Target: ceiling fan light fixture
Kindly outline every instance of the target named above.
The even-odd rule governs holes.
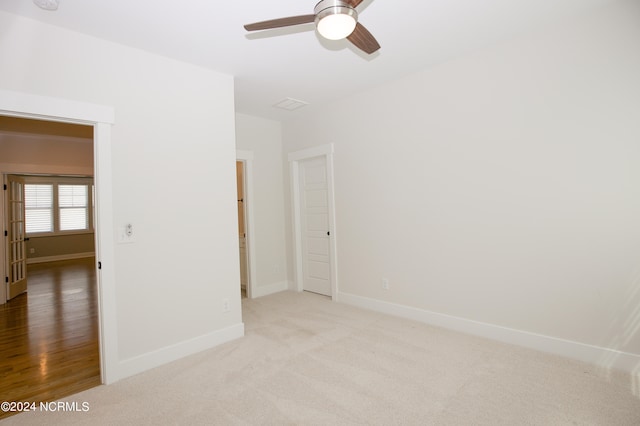
[[[335,0],[323,0],[317,4],[314,11],[316,16],[315,20],[317,31],[325,38],[331,40],[339,40],[348,37],[355,29],[357,22],[357,14],[356,10],[343,1]]]

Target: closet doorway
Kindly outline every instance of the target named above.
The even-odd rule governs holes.
[[[248,264],[247,243],[245,202],[244,179],[244,161],[236,161],[237,195],[238,232],[239,242],[240,277],[241,290],[242,298],[247,297],[248,279]]]
[[[236,172],[238,224],[240,271],[240,284],[242,293],[242,297],[246,297],[250,299],[258,296],[256,289],[256,261],[255,250],[256,242],[255,238],[254,221],[253,172],[253,151],[236,150]]]

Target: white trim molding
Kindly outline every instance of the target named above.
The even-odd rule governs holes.
[[[0,90],[0,108],[2,115],[16,116],[21,117],[27,116],[30,118],[69,122],[77,123],[84,122],[88,124],[103,123],[114,124],[115,118],[114,108],[110,107],[64,99],[54,98],[23,93],[5,90]]]
[[[523,347],[565,357],[584,362],[603,368],[611,370],[619,370],[636,374],[640,371],[640,356],[611,349],[529,332],[466,319],[412,307],[346,293],[338,293],[335,300],[338,302],[427,324]]]
[[[295,161],[300,161],[316,157],[325,156],[332,156],[334,153],[334,144],[333,143],[300,150],[288,154],[288,159],[290,162]]]
[[[179,359],[217,346],[244,337],[244,323],[239,323],[232,326],[176,344],[172,345],[144,354],[125,360],[119,363],[119,376],[117,380],[123,379]]]
[[[63,255],[47,256],[28,258],[27,260],[27,264],[34,264],[52,262],[68,260],[74,260],[78,259],[94,257],[96,252],[85,252],[83,253],[76,253]]]

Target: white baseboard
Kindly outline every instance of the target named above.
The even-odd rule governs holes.
[[[116,381],[137,374],[182,358],[242,337],[244,336],[244,324],[240,323],[229,327],[173,345],[151,352],[128,359],[119,363]]]
[[[274,283],[269,285],[263,286],[255,286],[252,290],[252,298],[261,297],[280,292],[285,291],[289,289],[289,285],[288,281],[281,281],[283,282]]]
[[[440,327],[487,338],[577,360],[609,369],[620,370],[636,374],[640,374],[640,355],[618,351],[613,349],[606,348],[528,332],[443,314],[346,293],[339,292],[335,299],[338,303],[343,303]]]
[[[64,255],[48,256],[36,257],[27,259],[27,264],[31,264],[52,262],[59,261],[68,260],[72,260],[84,258],[91,257],[95,256],[95,252],[86,252],[82,253],[76,253]]]

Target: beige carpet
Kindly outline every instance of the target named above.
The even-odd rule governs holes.
[[[323,297],[307,293],[286,292],[254,300],[243,300],[243,315],[246,328],[246,337],[108,386],[101,386],[65,399],[74,402],[89,402],[88,412],[26,413],[8,418],[5,424],[52,425],[82,424],[99,425],[181,424],[224,425],[629,425],[640,425],[639,377],[605,371],[569,360],[334,303]]]

